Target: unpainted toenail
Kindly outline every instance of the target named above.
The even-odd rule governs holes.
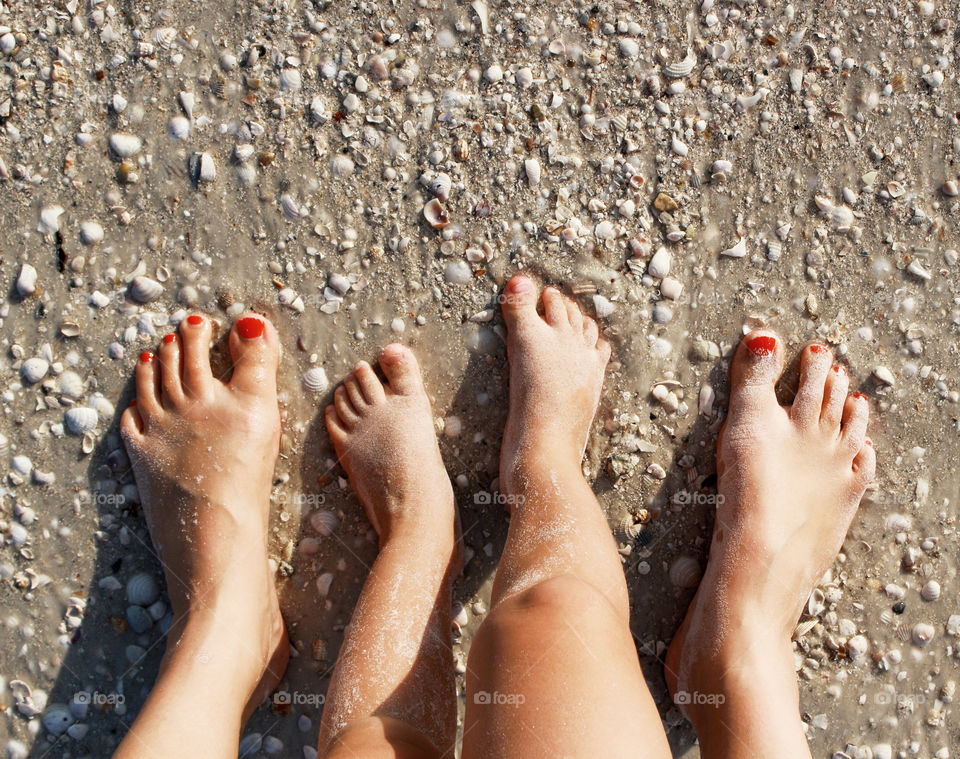
[[[758,357],[764,357],[772,355],[776,349],[776,337],[765,335],[757,335],[747,339],[747,346],[751,353]]]

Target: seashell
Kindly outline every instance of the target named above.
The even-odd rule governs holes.
[[[926,647],[933,638],[935,634],[935,630],[933,626],[927,623],[918,623],[913,628],[911,632],[911,636],[913,643],[919,647]]]
[[[22,455],[18,455],[13,457],[11,462],[12,464],[13,471],[20,475],[27,476],[32,472],[33,468],[32,461],[26,456]]]
[[[100,417],[107,418],[112,418],[115,413],[115,407],[101,392],[96,392],[90,398],[88,404]]]
[[[869,649],[869,640],[863,635],[856,635],[848,639],[846,646],[846,651],[848,659],[855,660],[862,658],[866,654]]]
[[[295,221],[300,219],[303,215],[301,210],[293,199],[287,192],[280,196],[280,206],[285,217],[290,220]]]
[[[75,400],[79,399],[83,396],[85,389],[85,385],[83,379],[75,371],[67,370],[60,374],[57,380],[57,390],[60,395]]]
[[[21,376],[28,384],[32,385],[37,383],[45,377],[49,369],[49,362],[42,358],[36,357],[25,360],[21,367]]]
[[[0,433],[0,457],[6,457],[9,453],[10,447],[9,443],[9,439],[4,434]]]
[[[941,594],[941,586],[936,580],[930,580],[922,587],[920,593],[923,600],[930,602],[938,600]]]
[[[694,52],[688,48],[685,58],[680,61],[668,63],[663,68],[664,75],[672,79],[677,79],[689,76],[697,62],[697,58]]]
[[[331,160],[331,171],[336,176],[345,177],[353,174],[355,169],[354,161],[348,156],[343,154],[336,154]]]
[[[303,313],[305,309],[305,305],[301,296],[294,290],[288,287],[284,287],[277,292],[277,299],[279,303],[299,313]]]
[[[60,228],[60,224],[59,217],[64,213],[64,209],[60,206],[56,205],[50,205],[42,208],[40,212],[37,231],[45,235],[51,235],[57,233]]]
[[[81,450],[83,454],[88,455],[95,449],[96,443],[96,438],[93,432],[88,432],[83,435],[81,442]]]
[[[153,620],[149,613],[143,606],[137,605],[129,605],[126,611],[125,617],[130,629],[137,634],[142,634],[148,631],[153,625]]]
[[[334,577],[333,573],[327,572],[319,576],[316,581],[316,586],[319,594],[322,598],[328,596]]]
[[[437,229],[445,227],[450,221],[446,209],[438,199],[434,198],[425,204],[423,208],[423,216],[431,227]]]
[[[526,159],[524,162],[524,171],[526,175],[529,187],[533,187],[539,185],[541,178],[541,165],[537,159]]]
[[[139,572],[128,579],[126,586],[126,595],[128,603],[144,607],[149,606],[159,598],[160,592],[159,586],[153,574],[148,572]]]
[[[808,614],[812,617],[817,617],[826,609],[825,596],[822,590],[818,588],[815,588],[808,599],[807,608]]]
[[[93,431],[97,427],[99,420],[99,414],[92,408],[84,406],[76,406],[67,411],[64,418],[67,427],[70,432],[76,435],[83,435]]]
[[[781,257],[783,248],[782,243],[777,240],[767,240],[767,249],[766,256],[769,261],[778,261]]]
[[[746,256],[747,250],[745,238],[741,237],[733,247],[720,251],[720,255],[733,258],[742,258]]]
[[[214,160],[209,153],[204,152],[193,154],[188,161],[188,168],[192,179],[195,185],[213,182],[216,178],[216,168]]]
[[[195,98],[192,92],[181,91],[178,95],[178,101],[184,113],[188,119],[193,120],[193,111],[195,103]]]
[[[702,571],[699,563],[695,558],[688,556],[680,556],[672,564],[669,569],[668,575],[671,582],[674,586],[682,588],[693,588],[698,585],[702,576]]]
[[[80,228],[80,239],[83,244],[88,245],[93,245],[101,242],[104,238],[104,232],[103,227],[97,222],[92,220],[88,220],[81,223]]]
[[[76,721],[68,706],[61,704],[51,704],[47,708],[42,717],[42,723],[45,730],[52,735],[59,736],[63,734]]]
[[[114,154],[121,158],[129,158],[139,153],[142,147],[142,140],[138,136],[127,133],[113,133],[109,139],[109,145]]]
[[[151,38],[154,44],[165,50],[172,48],[175,44],[178,35],[177,30],[171,27],[159,27],[152,32]]]
[[[793,639],[795,640],[804,636],[819,623],[819,619],[808,619],[798,624],[793,633]]]
[[[442,172],[436,173],[431,172],[423,174],[420,178],[420,181],[434,197],[442,201],[446,201],[449,196],[452,184],[452,180],[448,174]]]
[[[36,290],[37,275],[37,271],[32,265],[25,263],[22,265],[16,281],[16,288],[21,297],[27,297],[34,294]]]
[[[660,247],[654,254],[649,263],[647,269],[647,273],[654,279],[662,279],[668,275],[670,271],[672,260],[671,252],[666,247]]]
[[[303,386],[308,392],[317,393],[323,393],[328,389],[330,384],[326,373],[324,369],[320,367],[312,367],[302,374],[301,381]]]
[[[279,85],[282,90],[292,92],[298,91],[301,87],[302,80],[300,71],[296,68],[285,68],[280,72],[279,79]]]
[[[326,510],[319,510],[310,515],[310,522],[313,529],[320,534],[326,537],[331,536],[340,525],[339,519],[333,512]]]
[[[615,306],[611,301],[604,296],[599,294],[594,294],[592,300],[596,315],[599,318],[606,318],[613,314]]]
[[[190,120],[184,116],[178,115],[172,117],[168,123],[168,129],[170,136],[175,139],[182,140],[189,136],[191,125]]]
[[[134,278],[131,283],[129,289],[129,294],[135,301],[145,304],[153,301],[159,298],[163,294],[164,288],[160,283],[146,276],[140,275]]]
[[[618,543],[630,545],[637,538],[642,530],[642,524],[636,522],[631,514],[626,514],[620,519],[615,532],[615,536]]]

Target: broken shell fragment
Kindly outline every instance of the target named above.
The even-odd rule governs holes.
[[[445,208],[437,198],[433,198],[424,205],[423,210],[423,215],[430,226],[436,229],[442,228],[449,224],[449,217]]]

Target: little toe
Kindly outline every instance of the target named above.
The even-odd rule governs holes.
[[[823,428],[832,431],[835,435],[839,435],[843,409],[849,386],[849,378],[846,368],[840,365],[833,365],[830,370],[826,379],[823,402],[820,418],[820,423]]]
[[[799,384],[790,412],[792,420],[805,427],[809,427],[819,422],[823,406],[825,393],[825,384],[833,362],[832,351],[826,346],[816,342],[805,347],[801,354]]]
[[[867,398],[864,394],[857,392],[847,397],[844,406],[842,418],[842,428],[841,437],[844,448],[853,456],[864,446],[869,417],[869,403]]]
[[[524,323],[528,323],[532,320],[540,318],[536,311],[537,297],[536,287],[530,278],[522,275],[516,275],[509,280],[503,290],[501,297],[501,307],[508,330],[513,330]]]
[[[136,386],[136,398],[139,412],[146,428],[149,428],[149,420],[162,412],[162,407],[160,401],[159,374],[155,354],[145,350],[140,355],[135,372]]]
[[[162,338],[157,354],[160,374],[161,398],[163,405],[168,408],[181,405],[185,399],[181,376],[181,353],[179,340],[175,333],[169,333]]]
[[[583,320],[583,325],[582,329],[585,343],[591,347],[596,346],[599,338],[599,328],[595,320],[589,317],[585,317]]]
[[[863,445],[854,458],[852,464],[852,468],[857,480],[856,485],[862,491],[870,481],[874,478],[876,465],[876,453],[872,441],[868,438],[866,438]]]
[[[139,442],[144,433],[144,425],[137,409],[136,401],[133,401],[129,407],[121,414],[120,426],[121,437],[128,442]]]
[[[366,400],[354,376],[351,374],[345,377],[342,384],[352,406],[358,415],[362,416],[368,405]]]
[[[340,447],[347,441],[348,435],[348,430],[343,424],[335,407],[331,404],[325,408],[325,421],[328,433],[335,446]]]
[[[365,361],[360,361],[353,370],[353,374],[367,403],[372,404],[376,404],[382,402],[385,398],[385,394],[383,386],[370,364]]]
[[[394,343],[387,346],[382,350],[379,359],[380,365],[389,382],[390,387],[393,392],[403,395],[411,395],[423,391],[422,377],[416,357],[410,349],[402,345]]]
[[[580,332],[583,328],[584,316],[578,304],[570,298],[563,296],[567,311],[567,316],[569,322],[576,332]]]
[[[249,313],[244,315],[234,324],[229,337],[229,344],[233,365],[232,375],[229,383],[229,387],[256,395],[276,395],[276,376],[279,359],[279,347],[276,332],[272,324],[264,317],[258,314]]]
[[[604,365],[606,365],[610,358],[612,351],[612,347],[609,341],[605,338],[601,336],[598,340],[596,347],[600,354]]]
[[[569,318],[565,301],[562,295],[556,288],[551,287],[547,287],[543,290],[542,297],[545,319],[551,326],[557,327],[569,325]]]
[[[351,429],[359,420],[359,416],[352,404],[343,385],[339,385],[334,392],[334,406],[341,421],[346,429]]]
[[[182,371],[184,392],[191,397],[198,397],[206,395],[214,385],[210,362],[210,346],[212,334],[212,326],[210,320],[199,314],[191,314],[181,321],[179,327],[182,356]]]
[[[783,350],[779,340],[774,333],[766,330],[754,330],[746,335],[741,341],[735,353],[730,370],[730,416],[732,417],[742,412],[753,413],[758,402],[779,405],[775,393],[775,385],[781,373]]]

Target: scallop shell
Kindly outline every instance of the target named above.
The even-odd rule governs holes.
[[[437,198],[433,198],[423,206],[423,215],[430,226],[436,229],[442,228],[449,224],[449,217],[445,208]]]
[[[148,606],[154,602],[159,598],[160,592],[159,586],[154,576],[148,572],[141,572],[132,576],[128,581],[126,587],[126,594],[128,602],[139,606]]]
[[[9,452],[10,448],[9,444],[9,440],[4,434],[0,433],[0,456],[5,457]]]
[[[302,78],[299,69],[293,68],[285,68],[280,72],[279,79],[279,85],[282,90],[293,92],[297,91],[301,88]]]
[[[83,435],[94,430],[97,426],[99,421],[99,415],[93,408],[82,406],[78,406],[68,410],[65,415],[65,422],[67,427],[70,432],[76,435]]]
[[[21,377],[29,384],[35,384],[45,377],[49,369],[49,363],[44,359],[38,357],[28,359],[24,361],[21,367]]]
[[[693,588],[698,585],[702,576],[702,571],[699,563],[695,558],[688,556],[680,556],[672,564],[669,569],[668,575],[671,582],[674,586],[682,588]]]
[[[633,515],[627,514],[620,519],[616,529],[615,536],[618,543],[627,544],[631,544],[639,535],[642,530],[642,525],[635,522]]]
[[[688,49],[685,58],[680,61],[673,62],[666,64],[663,68],[663,72],[668,78],[677,79],[689,76],[697,62],[697,58],[695,54],[692,50]]]
[[[82,397],[85,389],[84,382],[80,375],[73,371],[68,370],[61,373],[57,379],[57,391],[64,397],[76,400]]]
[[[24,263],[22,265],[16,281],[17,290],[21,297],[27,297],[34,294],[36,290],[37,272],[35,268],[30,264]]]
[[[353,174],[355,167],[354,161],[349,156],[342,154],[336,154],[331,160],[331,171],[336,176],[344,177]]]
[[[134,278],[131,283],[129,291],[132,298],[140,303],[149,303],[159,298],[163,294],[164,288],[159,282],[145,276],[141,275]]]
[[[329,387],[329,381],[326,373],[324,369],[320,367],[313,367],[304,372],[301,378],[302,385],[308,391],[314,393],[324,393]]]
[[[80,238],[82,243],[86,245],[93,245],[101,242],[104,238],[104,232],[103,227],[97,222],[92,220],[88,220],[81,223],[80,228]]]
[[[319,510],[310,515],[310,521],[312,528],[321,535],[328,537],[332,535],[339,525],[340,521],[336,514],[328,510]]]
[[[171,27],[159,27],[153,31],[151,38],[154,44],[164,49],[169,49],[175,45],[178,33],[177,30]]]

